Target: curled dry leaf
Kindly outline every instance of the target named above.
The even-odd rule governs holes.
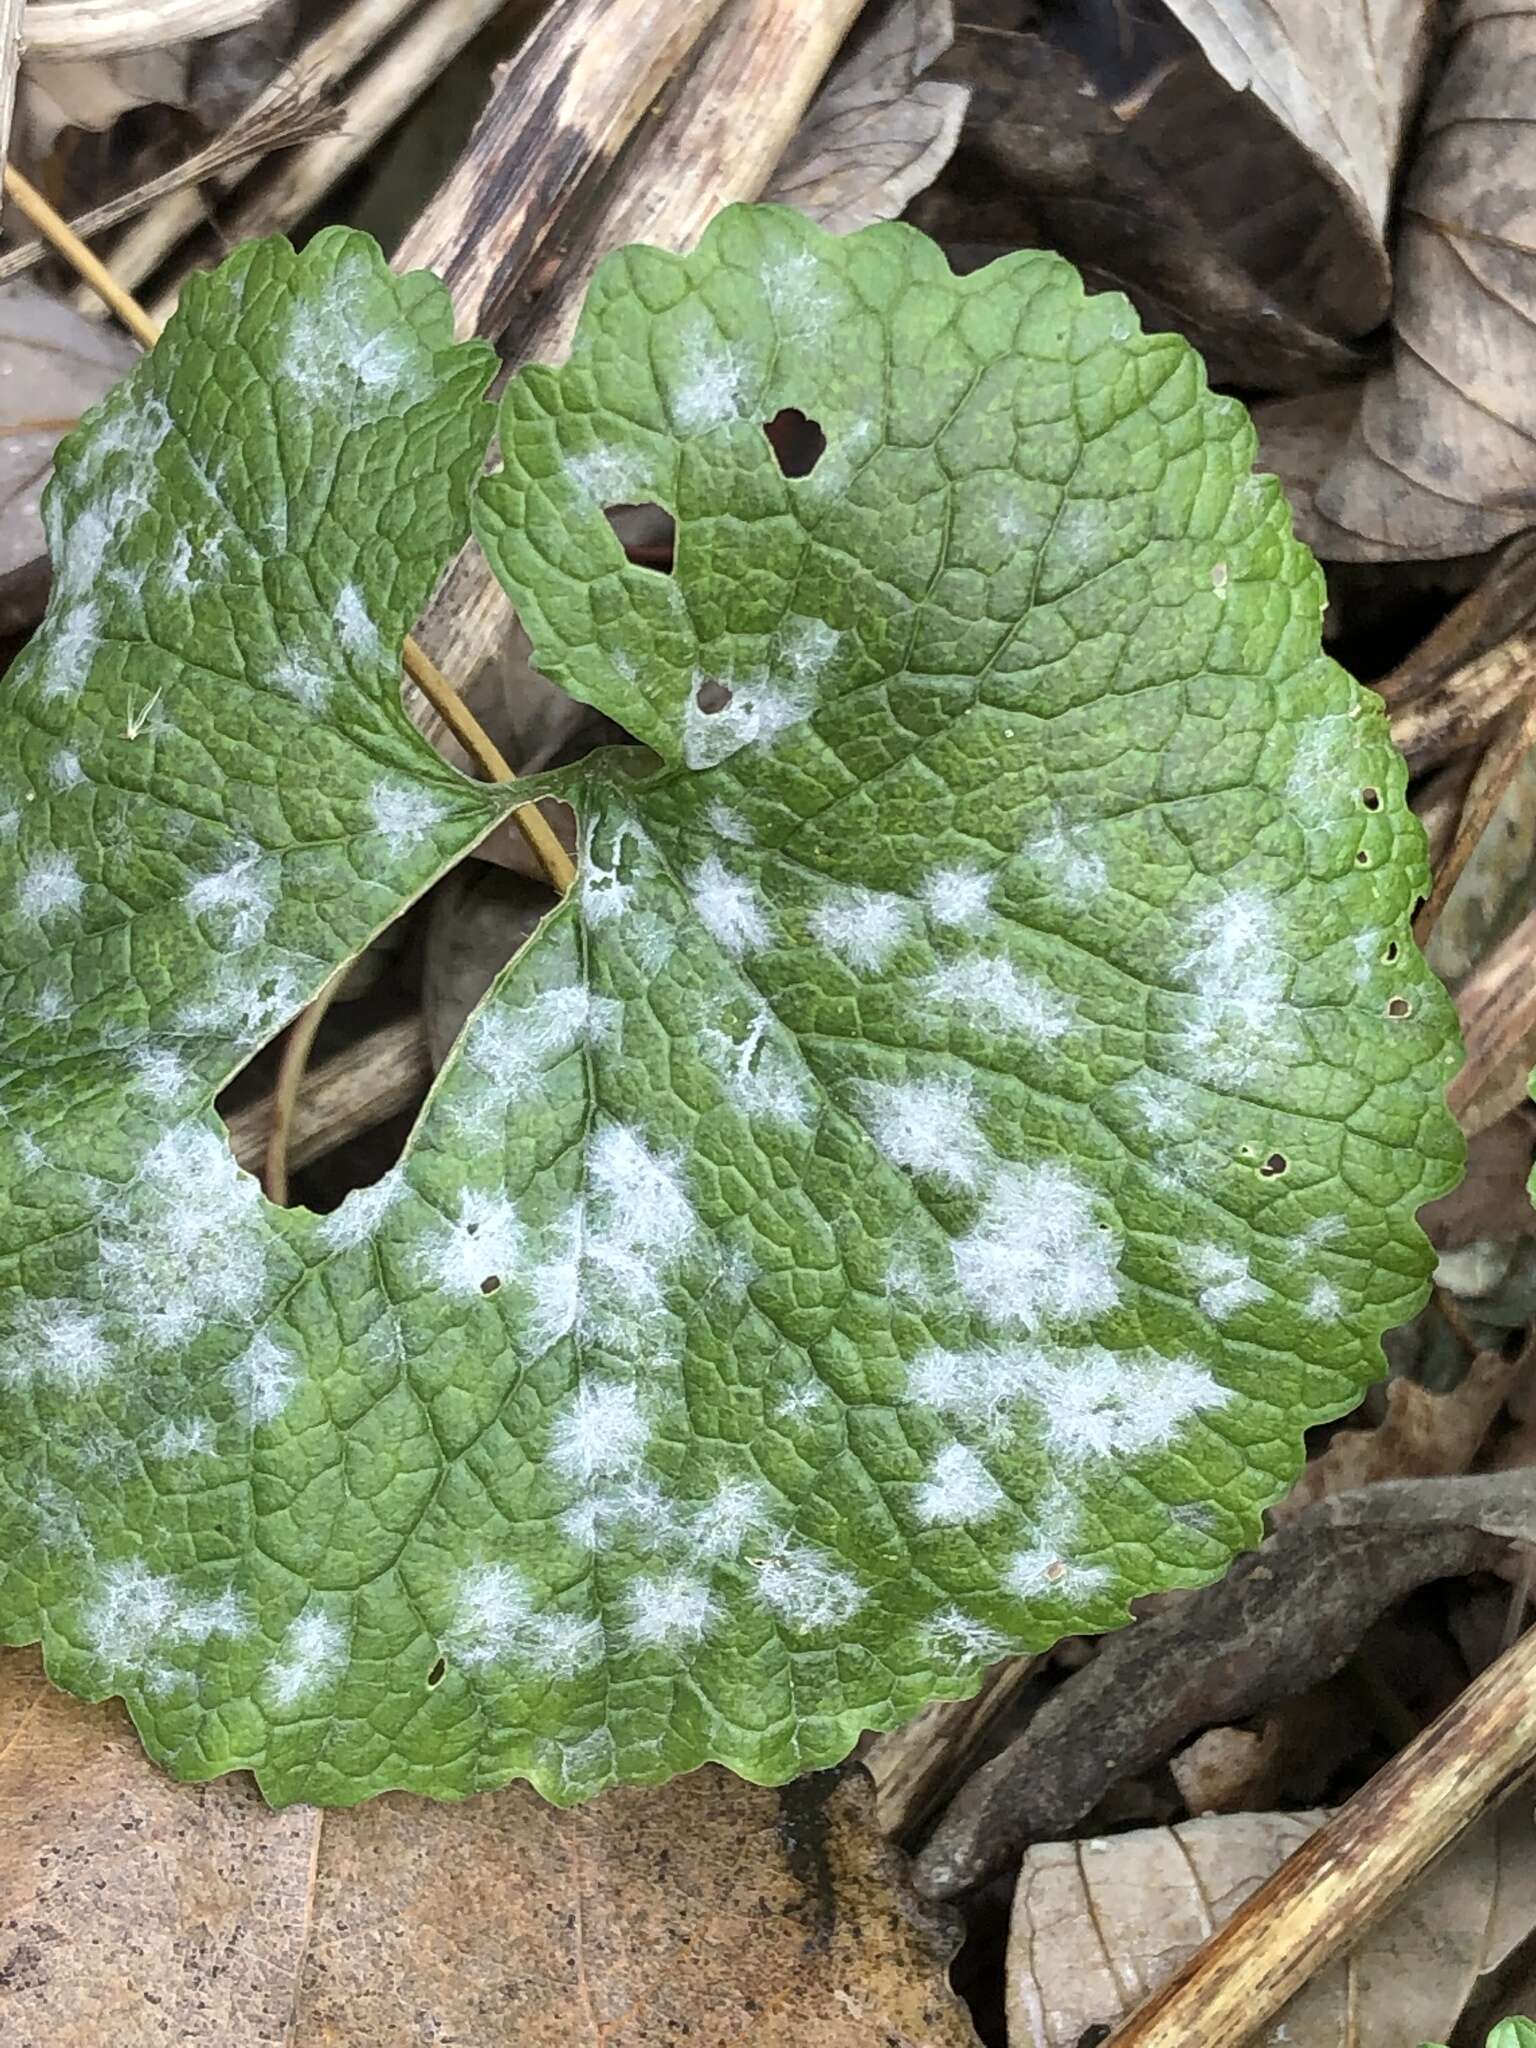
[[[0,289],[0,631],[14,631],[39,617],[48,591],[49,573],[40,502],[60,435],[130,367],[139,351],[124,335],[85,318],[66,302],[32,284],[19,281]]]
[[[216,2040],[221,2048],[396,2048],[407,2037],[474,2048],[653,2048],[867,2048],[883,2040],[928,2048],[975,2048],[975,2033],[945,1974],[956,1941],[947,1916],[922,1907],[907,1892],[904,1859],[879,1836],[863,1772],[825,1773],[775,1791],[751,1786],[711,1767],[659,1789],[625,1789],[580,1812],[556,1812],[523,1785],[449,1805],[391,1796],[351,1810],[267,1809],[242,1775],[187,1793],[145,1760],[118,1705],[89,1707],[50,1689],[32,1655],[0,1654],[0,2039],[66,2048]]]
[[[765,197],[790,204],[836,232],[846,232],[873,222],[896,218],[914,195],[925,189],[953,155],[969,97],[966,87],[922,76],[954,42],[952,0],[894,0],[878,9],[833,70],[782,159]]]
[[[1328,1816],[1314,1812],[1225,1814],[1102,1840],[1042,1844],[1026,1853],[1015,1897],[1008,1958],[1010,2048],[1071,2048],[1117,2022],[1170,1977]],[[1449,2033],[1481,1976],[1497,1967],[1536,1924],[1536,1835],[1528,1799],[1517,1798],[1489,1817],[1408,1889],[1347,1957],[1328,1966],[1287,2005],[1262,2040],[1292,2048],[1391,2048]]]
[[[1381,325],[1391,297],[1374,183],[1357,190],[1331,156],[1318,156],[1255,91],[1237,91],[1212,66],[1193,37],[1152,0],[1128,0],[1112,8],[1046,10],[1036,33],[1017,29],[1018,8],[1002,0],[971,0],[943,70],[972,84],[973,102],[956,165],[955,189],[922,204],[921,223],[953,245],[991,238],[1012,246],[1024,235],[1073,257],[1093,284],[1124,288],[1149,325],[1183,333],[1202,349],[1217,380],[1290,392],[1359,373],[1361,358],[1351,343]],[[1360,47],[1349,58],[1356,79],[1369,65]],[[978,209],[975,195],[991,186],[998,201]],[[1348,42],[1343,21],[1332,33]]]
[[[1064,1834],[1095,1806],[1108,1787],[1166,1758],[1195,1730],[1248,1717],[1281,1698],[1293,1697],[1341,1669],[1373,1622],[1421,1584],[1499,1564],[1507,1541],[1536,1539],[1536,1472],[1487,1477],[1438,1479],[1369,1486],[1320,1500],[1239,1562],[1225,1580],[1183,1599],[1168,1599],[1153,1613],[1104,1643],[1093,1661],[1059,1687],[1017,1739],[973,1776],[946,1813],[914,1866],[918,1887],[931,1897],[957,1897],[1006,1867],[1027,1844]]]
[[[1369,381],[1343,454],[1317,492],[1316,509],[1326,523],[1307,535],[1314,546],[1341,559],[1452,557],[1480,551],[1536,522],[1536,8],[1527,0],[1460,0],[1443,77],[1432,95],[1405,191],[1396,266],[1394,365]]]

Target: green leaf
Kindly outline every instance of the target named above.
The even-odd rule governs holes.
[[[1486,2048],[1536,2048],[1536,2024],[1529,2019],[1516,2016],[1507,2018],[1494,2026],[1487,2037]]]
[[[189,1777],[249,1764],[270,1797],[347,1801],[393,1785],[451,1796],[522,1774],[559,1801],[716,1759],[768,1781],[830,1762],[1008,1651],[1119,1623],[1135,1595],[1217,1574],[1297,1468],[1303,1428],[1350,1407],[1380,1366],[1379,1333],[1422,1301],[1430,1258],[1412,1213],[1453,1180],[1460,1143],[1442,1104],[1455,1026],[1408,933],[1425,859],[1378,706],[1317,652],[1321,589],[1236,404],[1207,395],[1195,356],[1034,252],[960,280],[905,227],[834,240],[780,209],[733,209],[688,260],[632,249],[603,266],[568,365],[514,379],[475,520],[550,672],[643,741],[507,793],[463,782],[429,755],[401,714],[394,650],[458,530],[480,447],[481,352],[450,349],[441,294],[388,276],[356,236],[245,250],[193,293],[152,358],[64,451],[54,503],[62,586],[6,704],[19,821],[0,872],[5,1030],[0,1625],[78,1692],[123,1692],[153,1753]],[[210,1102],[222,1078],[384,921],[534,788],[564,794],[581,817],[582,878],[474,1015],[398,1169],[327,1218],[270,1208],[230,1159]],[[604,505],[658,502],[678,523],[675,573],[627,565]],[[809,476],[785,478],[761,426],[791,406],[821,424],[827,449]]]

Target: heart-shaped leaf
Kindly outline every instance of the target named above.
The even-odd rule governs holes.
[[[1351,1405],[1379,1366],[1379,1333],[1421,1301],[1429,1257],[1412,1212],[1453,1178],[1459,1140],[1442,1104],[1455,1027],[1407,931],[1424,857],[1379,709],[1317,651],[1321,587],[1235,403],[1208,395],[1195,356],[1035,252],[959,280],[912,230],[881,226],[839,242],[781,209],[733,209],[687,260],[633,249],[604,265],[566,368],[516,378],[476,520],[549,672],[643,742],[509,792],[464,782],[423,749],[401,711],[395,652],[460,530],[483,438],[484,351],[451,347],[444,296],[346,234],[246,250],[189,292],[161,346],[61,452],[52,502],[60,580],[45,629],[9,678],[5,714],[12,833],[0,856],[5,1031],[0,1626],[77,1692],[124,1694],[152,1752],[188,1777],[251,1765],[270,1797],[348,1801],[392,1785],[451,1795],[522,1774],[559,1801],[716,1759],[764,1780],[827,1763],[1005,1652],[1121,1621],[1134,1595],[1215,1575],[1297,1467],[1302,1429]],[[225,1074],[425,884],[532,791],[564,794],[582,821],[580,882],[479,1006],[399,1167],[326,1218],[272,1208],[234,1167],[210,1103]],[[676,521],[673,570],[628,564],[604,509],[644,501]],[[825,441],[811,473],[787,477],[774,450]]]

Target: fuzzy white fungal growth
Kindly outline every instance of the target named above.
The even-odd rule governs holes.
[[[718,855],[712,853],[685,876],[695,913],[721,948],[734,959],[759,950],[771,943],[771,928],[755,888],[748,880],[728,870]]]
[[[749,846],[754,842],[751,828],[740,815],[721,802],[715,801],[708,806],[707,817],[711,830],[720,838],[734,843]]]
[[[653,495],[647,477],[644,463],[630,451],[599,445],[584,453],[567,456],[564,465],[565,472],[580,490],[601,506],[630,505],[649,500]]]
[[[1191,1272],[1202,1285],[1197,1298],[1202,1311],[1215,1320],[1223,1321],[1264,1298],[1265,1289],[1254,1277],[1247,1257],[1216,1245],[1206,1244],[1189,1247],[1188,1261]]]
[[[973,934],[983,931],[992,921],[991,900],[996,878],[973,866],[960,865],[934,869],[923,880],[918,891],[929,918],[940,926]]]
[[[213,1420],[207,1416],[194,1416],[188,1418],[166,1419],[152,1440],[153,1454],[166,1461],[174,1462],[189,1458],[214,1455],[216,1436]]]
[[[487,1283],[500,1283],[520,1264],[526,1237],[515,1207],[506,1197],[469,1190],[460,1199],[458,1216],[446,1225],[446,1233],[432,1250],[431,1267],[439,1287],[447,1294],[468,1298],[494,1291]]]
[[[650,1438],[650,1427],[641,1411],[637,1390],[629,1384],[588,1381],[578,1386],[571,1400],[556,1417],[551,1434],[550,1460],[557,1472],[584,1485],[602,1476],[630,1474],[639,1466]]]
[[[799,1633],[844,1625],[864,1603],[867,1595],[854,1577],[829,1559],[809,1549],[789,1549],[756,1561],[760,1596],[786,1627]]]
[[[1134,1358],[1089,1346],[1083,1350],[1050,1358],[1037,1353],[1028,1398],[1038,1410],[1049,1456],[1063,1464],[1136,1455],[1167,1446],[1196,1417],[1223,1407],[1232,1397],[1197,1360],[1156,1356]]]
[[[678,427],[687,434],[709,431],[740,416],[747,367],[735,350],[700,330],[689,336],[683,348],[683,378],[673,386],[671,397],[672,412]]]
[[[685,1189],[681,1163],[652,1151],[638,1130],[624,1124],[607,1123],[594,1130],[587,1147],[588,1184],[600,1213],[602,1231],[610,1242],[664,1263],[681,1254],[698,1228],[696,1215]]]
[[[835,889],[813,909],[808,920],[809,933],[857,972],[875,972],[883,968],[908,934],[912,920],[912,904],[900,895],[859,887]]]
[[[994,1662],[1007,1653],[1009,1638],[954,1606],[937,1613],[926,1625],[922,1633],[926,1653],[936,1662],[949,1666],[963,1667]]]
[[[691,1546],[698,1557],[711,1562],[738,1555],[749,1535],[760,1535],[770,1527],[771,1509],[767,1490],[755,1483],[739,1480],[723,1480],[707,1502],[692,1517],[688,1525]]]
[[[452,1630],[443,1638],[443,1648],[459,1664],[472,1670],[508,1658],[526,1663],[553,1678],[569,1677],[597,1662],[602,1656],[603,1637],[600,1623],[591,1618],[538,1610],[521,1578],[508,1566],[495,1565],[471,1568],[459,1579]]]
[[[1307,822],[1315,823],[1353,814],[1357,808],[1361,735],[1358,723],[1346,714],[1334,713],[1310,719],[1296,730],[1294,754],[1285,789],[1289,802]]]
[[[808,685],[822,676],[836,655],[843,636],[821,619],[801,619],[786,625],[779,637],[779,660],[800,685]]]
[[[626,1633],[629,1644],[638,1649],[661,1648],[676,1651],[702,1639],[720,1618],[720,1610],[712,1595],[708,1580],[680,1569],[653,1577],[634,1580],[627,1592],[628,1615]]]
[[[810,1118],[809,1078],[802,1060],[782,1033],[769,1038],[774,1026],[767,1012],[757,1012],[744,1040],[738,1043],[724,1031],[709,1027],[700,1034],[700,1050],[725,1081],[732,1099],[745,1114],[784,1127],[803,1127]]]
[[[37,1022],[46,1025],[58,1024],[68,1015],[71,1005],[69,992],[59,983],[48,983],[40,990],[30,1005],[30,1013]]]
[[[275,903],[278,881],[278,862],[253,847],[232,854],[224,867],[189,884],[183,899],[190,915],[202,920],[218,946],[238,951],[245,950],[257,942],[264,934]]]
[[[0,842],[13,840],[19,831],[20,823],[20,811],[8,803],[0,811]]]
[[[705,711],[698,702],[699,693],[709,679],[700,674],[685,703],[682,740],[685,763],[694,770],[715,766],[748,745],[770,747],[780,734],[805,720],[812,708],[812,698],[802,687],[772,682],[764,676],[728,684],[731,700],[718,710]]]
[[[1102,893],[1108,882],[1107,866],[1102,856],[1084,843],[1081,828],[1069,828],[1058,812],[1050,830],[1028,848],[1028,856],[1044,874],[1064,901],[1075,903],[1088,900]]]
[[[51,850],[34,857],[24,869],[18,890],[17,907],[22,917],[33,923],[43,923],[57,916],[77,914],[82,904],[85,886],[74,858],[66,852]]]
[[[1106,1569],[1071,1559],[1047,1544],[1024,1550],[1015,1555],[1003,1575],[1003,1585],[1020,1599],[1032,1599],[1048,1595],[1071,1603],[1093,1597],[1112,1581],[1112,1574]]]
[[[39,692],[44,701],[77,694],[84,682],[92,659],[100,643],[100,616],[98,606],[92,602],[76,602],[46,627],[43,638],[44,663],[39,680]]]
[[[149,1572],[140,1560],[112,1564],[103,1572],[98,1595],[82,1616],[82,1633],[94,1653],[117,1671],[138,1667],[151,1655],[175,1644],[206,1641],[215,1634],[238,1638],[248,1632],[249,1619],[237,1595],[227,1591],[207,1598],[185,1595],[171,1578]]]
[[[607,1481],[582,1496],[559,1516],[559,1527],[570,1540],[593,1555],[602,1552],[621,1536],[629,1549],[651,1553],[684,1539],[687,1533],[669,1501],[653,1481],[632,1472]]]
[[[0,1341],[0,1384],[21,1389],[52,1388],[75,1396],[100,1384],[115,1362],[101,1316],[62,1301],[24,1303],[12,1332]]]
[[[98,1243],[105,1301],[131,1322],[139,1344],[158,1350],[176,1350],[214,1321],[248,1328],[258,1320],[273,1239],[255,1182],[240,1170],[222,1136],[192,1122],[172,1127],[147,1154],[134,1181],[130,1202],[108,1204]]]
[[[1071,1002],[1044,984],[1023,977],[1007,958],[969,954],[941,963],[921,986],[924,997],[931,1003],[957,1015],[965,1023],[984,1030],[1011,1033],[1039,1046],[1061,1038],[1071,1027],[1075,1013]]]
[[[969,1191],[987,1183],[997,1162],[975,1116],[975,1091],[963,1076],[945,1074],[895,1083],[861,1082],[856,1089],[859,1112],[878,1150],[891,1162],[946,1189]]]
[[[138,1083],[145,1093],[161,1103],[171,1102],[187,1094],[194,1084],[195,1076],[185,1060],[170,1048],[155,1046],[139,1046],[130,1053],[130,1065]]]
[[[338,592],[335,604],[335,621],[337,636],[347,653],[365,661],[376,661],[381,653],[380,637],[362,593],[355,584],[348,583]]]
[[[397,1165],[371,1185],[348,1192],[339,1208],[327,1215],[320,1226],[320,1236],[329,1250],[344,1251],[352,1249],[374,1237],[386,1215],[406,1193],[406,1184]]]
[[[72,749],[60,748],[52,756],[49,765],[49,780],[55,790],[62,793],[78,786],[86,780],[86,773],[77,753]]]
[[[907,1399],[957,1421],[982,1427],[993,1441],[1006,1441],[1011,1431],[1010,1410],[1029,1393],[1043,1367],[1039,1353],[1021,1347],[979,1348],[963,1351],[934,1348],[914,1359],[906,1370]]]
[[[1305,1313],[1316,1321],[1332,1321],[1343,1313],[1344,1306],[1343,1299],[1336,1287],[1325,1281],[1318,1281],[1310,1290],[1305,1306]]]
[[[1004,1505],[1006,1497],[976,1452],[967,1445],[956,1443],[945,1446],[936,1459],[931,1476],[918,1487],[913,1507],[919,1521],[926,1525],[966,1525],[988,1519]]]
[[[226,1378],[242,1415],[257,1427],[274,1421],[284,1410],[298,1385],[298,1362],[293,1352],[263,1332],[258,1332],[226,1369]]]
[[[299,1615],[284,1634],[278,1656],[266,1666],[266,1685],[275,1705],[283,1710],[311,1698],[319,1691],[334,1684],[344,1667],[348,1646],[348,1629],[342,1621],[317,1609]]]
[[[369,796],[369,813],[374,830],[395,846],[410,849],[426,840],[446,815],[446,806],[430,793],[416,785],[385,779],[374,783]]]
[[[1212,1081],[1240,1086],[1257,1065],[1277,1032],[1286,986],[1280,915],[1271,901],[1256,889],[1241,889],[1204,911],[1194,920],[1194,944],[1180,963],[1180,973],[1196,998],[1196,1013],[1182,1029],[1183,1044],[1195,1070]]]
[[[326,708],[334,686],[334,678],[319,668],[292,655],[287,655],[272,665],[265,675],[272,685],[306,709],[317,712]]]
[[[1006,1169],[993,1185],[973,1230],[952,1244],[954,1267],[961,1290],[978,1314],[996,1327],[1031,1332],[1044,1325],[1077,1323],[1107,1311],[1118,1300],[1118,1236],[1095,1216],[1093,1192],[1065,1164],[1050,1162],[1031,1167]]]

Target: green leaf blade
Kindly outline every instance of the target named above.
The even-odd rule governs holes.
[[[48,724],[42,648],[16,680],[13,731],[78,746],[91,791],[118,790],[135,849],[104,883],[66,809],[21,827],[0,885],[20,1059],[0,1136],[8,1187],[0,1619],[77,1691],[123,1691],[153,1752],[190,1777],[250,1764],[270,1797],[348,1801],[394,1785],[451,1796],[522,1774],[561,1802],[715,1759],[765,1781],[824,1764],[937,1695],[966,1693],[995,1656],[1120,1621],[1137,1593],[1214,1576],[1297,1467],[1303,1427],[1349,1406],[1379,1367],[1379,1332],[1418,1305],[1429,1262],[1411,1212],[1450,1180],[1458,1144],[1440,1099],[1454,1031],[1407,932],[1424,856],[1378,710],[1318,653],[1319,585],[1232,404],[1206,396],[1194,357],[1037,255],[961,280],[903,228],[833,240],[766,208],[726,214],[689,260],[631,250],[601,272],[569,367],[514,379],[475,520],[550,672],[656,750],[611,752],[546,780],[581,817],[582,879],[473,1016],[398,1168],[326,1219],[270,1208],[228,1159],[210,1101],[228,1068],[513,800],[453,778],[403,725],[393,651],[446,550],[479,453],[463,413],[480,361],[450,357],[442,302],[333,242],[327,262],[364,265],[353,342],[282,426],[293,311],[265,278],[282,254],[238,256],[239,304],[207,302],[213,375],[156,351],[178,424],[238,387],[266,539],[212,583],[153,750],[110,742],[126,693],[165,673],[161,629],[94,654],[68,720]],[[675,574],[626,565],[603,508],[654,499],[678,522]],[[433,390],[397,419],[355,374],[375,338],[431,356]],[[808,477],[781,476],[762,426],[788,406],[821,423],[828,448]],[[377,661],[341,643],[348,580],[372,594]],[[147,1096],[139,1070],[169,1047],[193,1072],[184,1092]],[[323,692],[271,677],[312,635]],[[36,990],[64,961],[67,1005],[39,1024]],[[381,777],[395,793],[395,831],[363,832]],[[181,428],[205,465],[220,427]]]

